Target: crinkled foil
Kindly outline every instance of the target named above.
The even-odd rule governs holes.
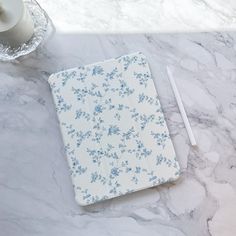
[[[34,23],[34,33],[31,39],[27,42],[16,48],[11,48],[10,46],[4,45],[0,43],[0,60],[3,61],[11,61],[28,54],[32,52],[49,37],[54,32],[54,28],[52,23],[50,19],[47,14],[35,0],[26,0],[25,2],[24,0],[25,5],[28,9]]]

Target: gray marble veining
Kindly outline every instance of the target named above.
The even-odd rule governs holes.
[[[119,33],[130,32],[178,32],[224,30],[234,30],[236,27],[236,2],[233,0],[183,0],[180,1],[176,0],[95,0],[91,1],[83,0],[71,0],[67,1],[61,0],[38,0],[54,20],[57,29],[61,32],[85,32],[89,33],[93,32],[102,33],[121,32]]]
[[[0,232],[0,236],[51,235],[85,236],[92,235],[133,235],[216,236],[236,236],[236,128],[236,32],[213,32],[207,33],[131,34],[104,35],[79,33],[63,34],[57,33],[45,46],[26,58],[14,63],[0,63]],[[136,51],[142,51],[148,58],[156,85],[182,170],[182,176],[176,183],[168,184],[83,208],[76,204],[68,170],[58,123],[49,87],[46,80],[51,73],[67,68],[78,66]],[[167,64],[173,71],[198,143],[198,149],[190,147],[188,137],[182,121],[165,70]]]

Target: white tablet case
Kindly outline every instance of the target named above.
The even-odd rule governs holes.
[[[178,178],[180,172],[179,167],[169,133],[161,108],[147,61],[143,53],[134,53],[94,64],[67,70],[51,75],[49,80],[59,120],[69,166],[77,202],[81,205],[88,205],[103,200],[108,199],[161,184]]]

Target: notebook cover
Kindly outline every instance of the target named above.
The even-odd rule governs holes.
[[[96,202],[154,186],[177,179],[180,171],[175,152],[171,140],[147,61],[143,53],[136,53],[93,64],[67,70],[51,75],[48,81],[50,85],[53,96],[60,125],[76,199],[80,205],[88,205]]]

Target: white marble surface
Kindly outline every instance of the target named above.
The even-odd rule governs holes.
[[[0,63],[0,236],[46,235],[81,236],[99,235],[126,236],[136,235],[185,236],[236,236],[236,230],[236,116],[236,32],[198,33],[132,34],[132,24],[123,30],[126,31],[130,26],[130,34],[103,35],[77,32],[57,33],[47,45],[23,60],[13,63]],[[182,177],[174,184],[169,184],[129,195],[84,208],[78,206],[75,201],[53,102],[46,80],[51,73],[67,68],[94,62],[136,51],[141,51],[148,57],[156,84],[182,169]],[[191,147],[171,90],[165,70],[167,64],[171,66],[184,101],[198,144],[197,150]],[[67,14],[60,9],[67,11],[68,19],[72,22],[76,9],[70,15],[64,6],[67,2],[58,1],[58,5],[51,0],[47,7],[56,25],[60,25]],[[220,6],[220,0],[214,2],[220,10],[211,19],[213,23],[219,24],[213,19],[223,11],[228,21],[235,12],[230,7],[230,3]],[[131,8],[135,1],[103,1],[103,6],[109,9],[111,4]],[[149,11],[144,1],[136,1],[141,4],[139,11]],[[94,9],[88,13],[85,7],[84,22],[89,19]],[[160,18],[169,17],[168,9],[160,12]],[[152,21],[151,17],[142,23],[143,30]],[[178,7],[167,1],[156,1],[160,3],[168,4],[171,9]],[[193,6],[204,1],[183,1]],[[99,30],[105,30],[106,24],[99,21]],[[113,21],[123,20],[118,11]],[[72,26],[78,23],[78,18],[74,17]],[[83,8],[85,1],[78,1]],[[109,18],[104,18],[104,22],[110,23]],[[82,29],[85,25],[81,24],[78,28]],[[188,23],[186,18],[183,27]],[[46,1],[42,0],[42,4],[46,5]],[[61,12],[62,18],[58,20]],[[179,9],[184,17],[184,12]]]
[[[90,1],[86,0],[59,0],[55,1],[42,0],[38,0],[54,20],[57,28],[60,32],[104,32],[108,33],[115,32],[168,32],[172,32],[216,30],[234,30],[236,27],[236,0],[147,0],[94,0]]]

